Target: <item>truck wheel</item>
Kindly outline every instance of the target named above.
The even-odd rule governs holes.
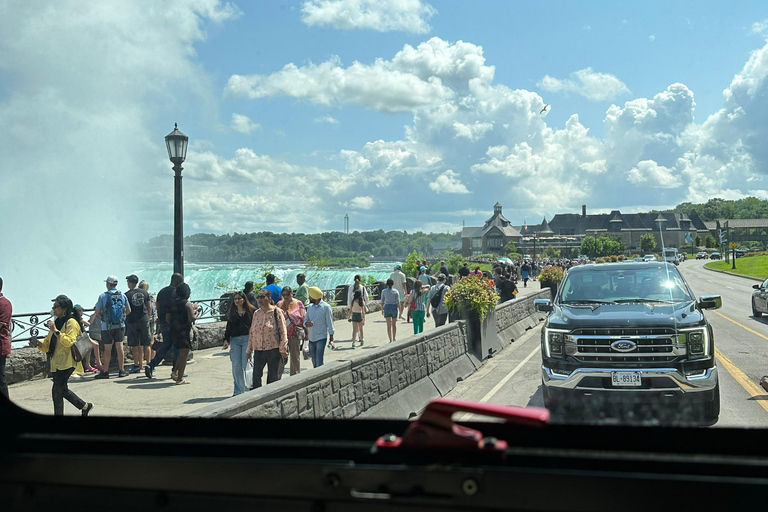
[[[718,420],[720,411],[720,404],[719,381],[714,390],[715,395],[712,401],[704,403],[704,420],[708,423],[714,424]]]
[[[753,298],[752,303],[752,314],[754,317],[758,317],[762,316],[762,312],[757,311],[755,307],[755,303]]]

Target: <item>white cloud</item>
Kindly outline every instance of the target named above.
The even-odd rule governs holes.
[[[254,122],[248,117],[244,115],[233,113],[232,116],[230,125],[231,129],[242,133],[249,134],[253,131],[257,129],[261,128],[260,124]]]
[[[387,112],[414,111],[447,105],[459,93],[467,91],[478,80],[487,84],[493,79],[495,68],[485,65],[482,47],[460,41],[452,44],[435,37],[415,47],[407,45],[389,61],[378,59],[371,65],[356,62],[345,68],[337,56],[319,64],[313,63],[300,67],[292,63],[287,65],[281,70],[269,75],[231,75],[225,88],[225,95],[232,97],[244,96],[254,99],[278,96],[288,96],[323,105],[337,105],[358,104],[375,110]]]
[[[367,196],[359,196],[355,197],[349,201],[348,205],[353,208],[365,210],[369,210],[373,208],[375,204],[374,198]]]
[[[329,115],[324,117],[315,119],[314,122],[319,123],[335,124],[339,124],[339,120]]]
[[[427,22],[437,11],[431,6],[419,0],[310,0],[304,2],[302,6],[302,21],[309,26],[331,26],[338,29],[367,29],[381,32],[392,31],[402,31],[416,33],[427,33],[432,29]]]
[[[250,75],[231,75],[224,92],[229,96],[245,96],[255,99],[273,96],[289,96],[323,105],[359,104],[375,110],[390,112],[409,111],[444,102],[452,96],[451,91],[442,85],[439,79],[433,78],[422,80],[414,75],[394,69],[382,60],[370,66],[356,62],[344,69],[337,57],[318,65],[312,63],[302,68],[290,63],[281,70],[268,76]]]
[[[537,85],[544,90],[551,92],[575,92],[593,101],[609,101],[622,94],[627,94],[631,92],[626,85],[614,75],[607,73],[601,73],[593,71],[592,68],[586,68],[572,73],[568,79],[559,79],[546,75]]]
[[[466,194],[470,192],[465,185],[459,180],[459,175],[451,170],[447,170],[443,174],[439,175],[435,181],[429,183],[429,188],[439,194]]]
[[[656,36],[657,35],[653,34],[649,36],[648,37],[649,42],[654,42],[656,38]]]
[[[751,28],[751,32],[756,34],[760,34],[762,35],[768,32],[768,18],[767,18],[760,21],[754,22]]]
[[[626,174],[629,182],[635,185],[647,185],[653,188],[676,188],[682,185],[682,182],[678,176],[675,176],[671,169],[659,165],[652,160],[645,160],[640,162]]]

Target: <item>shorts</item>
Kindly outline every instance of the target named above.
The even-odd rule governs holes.
[[[146,347],[150,346],[150,339],[148,322],[137,322],[133,323],[126,323],[127,345],[130,347],[134,347],[139,346]]]
[[[362,313],[353,312],[352,315],[352,322],[362,322],[363,320],[363,318]]]
[[[116,342],[122,343],[124,339],[125,329],[121,327],[107,330],[102,330],[101,337],[101,344],[106,345],[111,345]]]
[[[398,305],[396,304],[385,304],[384,307],[384,317],[387,318],[397,318],[398,316]]]

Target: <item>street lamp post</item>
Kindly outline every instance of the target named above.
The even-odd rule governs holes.
[[[175,122],[175,127],[173,131],[165,137],[169,158],[173,164],[173,169],[175,173],[174,190],[174,273],[184,274],[183,245],[183,212],[182,189],[182,177],[181,173],[183,169],[181,164],[185,161],[189,137],[178,130],[178,126]]]

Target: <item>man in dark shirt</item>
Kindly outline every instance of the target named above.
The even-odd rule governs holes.
[[[158,314],[158,326],[160,330],[162,338],[162,342],[158,348],[155,356],[145,367],[145,374],[147,378],[151,379],[155,367],[159,365],[170,351],[173,351],[173,362],[175,367],[177,357],[177,353],[170,338],[170,326],[166,320],[166,315],[175,300],[175,288],[185,280],[180,273],[173,273],[171,280],[170,285],[160,290],[156,298],[156,306]]]
[[[515,291],[517,291],[517,287],[515,283],[511,280],[509,275],[506,275],[501,282],[500,287],[500,302],[504,302],[514,300],[515,296]]]
[[[5,376],[6,361],[11,352],[10,327],[12,319],[12,303],[2,294],[3,282],[2,278],[0,278],[0,394],[8,398],[8,389]]]
[[[449,271],[445,261],[441,261],[440,273],[442,273],[447,276],[449,275]]]
[[[125,318],[127,340],[132,352],[134,364],[128,373],[137,373],[143,370],[145,360],[149,363],[151,350],[150,346],[149,317],[148,313],[151,309],[149,292],[137,287],[140,278],[133,274],[126,277],[129,290],[125,293],[131,307],[131,312]]]
[[[468,263],[465,262],[459,271],[460,278],[463,278],[469,275],[470,271],[468,268]]]

